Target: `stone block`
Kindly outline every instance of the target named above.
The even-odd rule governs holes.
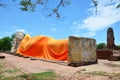
[[[96,40],[94,39],[89,38],[79,37],[70,36],[69,39],[68,43],[69,41],[68,45],[69,46],[68,49],[68,64],[70,64],[81,65],[82,63],[82,65],[86,63],[87,63],[87,64],[92,62],[93,64],[95,62],[96,64],[97,59],[96,54],[96,50],[95,52],[96,48]]]

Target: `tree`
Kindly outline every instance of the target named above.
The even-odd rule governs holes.
[[[21,0],[20,3],[21,7],[22,5],[21,9],[22,11],[26,11],[30,10],[31,11],[35,11],[35,9],[37,5],[41,5],[44,6],[43,9],[46,9],[46,7],[48,3],[48,1],[51,1],[49,0]],[[59,10],[59,9],[61,6],[64,7],[69,4],[70,4],[70,0],[59,0],[59,1],[55,8],[52,9],[52,13],[48,14],[48,16],[53,16],[51,15],[56,14],[56,17],[60,17]]]
[[[3,39],[0,39],[0,51],[2,51],[3,41]]]
[[[0,51],[9,51],[11,48],[12,47],[11,42],[11,38],[9,37],[5,37],[1,39],[0,40]]]
[[[46,6],[48,2],[49,1],[51,0],[21,0],[20,5],[22,6],[21,9],[22,11],[26,11],[31,10],[29,11],[34,11],[36,6],[39,5],[44,5],[44,9],[46,9]],[[51,13],[47,16],[53,16],[51,15],[56,14],[56,17],[60,17],[59,10],[60,7],[62,7],[60,6],[65,7],[66,4],[70,4],[70,0],[59,0],[58,5],[53,9],[53,13]],[[92,1],[94,4],[96,8],[96,15],[97,13],[97,7],[98,3],[97,0],[92,0]]]
[[[98,44],[97,45],[97,49],[102,49],[106,48],[106,44],[104,43],[100,43]]]
[[[43,6],[43,9],[46,9],[47,4],[48,6],[48,1],[54,1],[52,0],[20,0],[20,2],[21,8],[19,8],[23,11],[35,11],[36,6],[39,5]],[[59,11],[60,7],[64,7],[69,4],[70,4],[70,0],[58,0],[58,4],[56,5],[57,6],[52,9],[52,13],[48,14],[48,16],[52,16],[54,14],[57,16],[55,17],[60,17],[60,15]],[[97,15],[97,7],[99,3],[98,4],[98,0],[92,0],[93,3],[96,8],[96,11],[95,11]],[[6,5],[0,1],[0,5],[1,7],[5,7]],[[116,8],[120,8],[120,4],[119,3],[116,7]],[[13,0],[11,1],[15,1],[17,0]],[[110,0],[112,1],[114,0]],[[120,0],[119,0],[119,1],[120,1]]]
[[[43,6],[43,9],[47,9],[47,4],[48,4],[48,1],[50,1],[50,0],[20,0],[20,5],[22,6],[20,8],[22,11],[32,11],[32,12],[35,11],[35,9],[37,5],[40,5]],[[48,14],[48,16],[52,16],[54,14],[56,15],[56,17],[60,17],[60,14],[59,14],[59,8],[62,6],[62,7],[65,7],[66,5],[70,4],[70,0],[58,0],[58,3],[55,8],[52,9],[52,13]],[[5,7],[7,5],[3,3],[0,1],[0,7]],[[12,0],[12,1],[16,1],[16,0]],[[52,0],[51,0],[52,1]]]
[[[16,33],[12,34],[11,39],[13,40],[14,39],[16,34],[14,34]]]
[[[120,49],[120,45],[116,45],[119,49]]]

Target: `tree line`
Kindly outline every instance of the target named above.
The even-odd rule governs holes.
[[[12,40],[12,38],[8,36],[7,37],[1,38],[0,41],[0,52],[10,51],[10,50],[12,46],[11,42]]]
[[[97,49],[106,49],[107,48],[107,44],[103,43],[98,43],[96,46]],[[120,45],[117,45],[118,48],[120,48]]]
[[[10,36],[6,36],[2,38],[0,38],[0,52],[10,51],[12,47],[12,41],[15,37],[15,33]]]

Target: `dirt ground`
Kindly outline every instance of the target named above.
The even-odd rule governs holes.
[[[60,75],[60,80],[120,80],[120,79],[114,77],[108,76],[103,76],[99,75],[97,76],[89,74],[87,73],[99,72],[103,72],[107,74],[115,74],[120,73],[120,61],[114,61],[102,60],[98,60],[98,64],[94,64],[85,66],[75,67],[67,66],[67,62],[57,61],[59,62],[55,61],[51,61],[40,59],[34,60],[30,58],[26,58],[12,55],[4,53],[0,53],[1,56],[5,56],[5,59],[0,59],[0,63],[3,62],[5,62],[10,65],[19,69],[24,73],[38,73],[50,70],[50,71],[54,71],[56,73]],[[88,74],[83,74],[86,73]]]

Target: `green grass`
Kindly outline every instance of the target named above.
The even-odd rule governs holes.
[[[86,71],[86,69],[82,69],[79,71]]]
[[[0,65],[0,69],[4,67]]]
[[[0,78],[1,80],[3,76],[0,74]]]
[[[1,76],[5,77],[5,74],[3,73],[10,74],[9,76],[11,76],[15,75],[20,72],[22,75],[23,71],[22,73],[19,69],[16,68],[12,68],[14,69],[6,69],[2,71],[2,69],[0,70],[0,74]],[[2,75],[2,74],[3,74],[4,75]]]
[[[1,76],[0,75],[0,80],[25,80],[23,79],[28,80],[58,80],[57,77],[57,76],[54,72],[48,71],[46,72],[39,73],[31,74],[25,74],[20,76],[14,77],[4,77],[4,78]]]
[[[4,78],[0,78],[0,80],[14,80],[16,78],[14,77],[2,77]]]
[[[79,73],[86,71],[86,69],[82,69],[78,71],[76,72]]]
[[[47,72],[38,73],[34,74],[30,74],[26,76],[24,76],[31,80],[56,80],[57,76],[54,72],[49,71]]]
[[[120,73],[109,73],[101,71],[92,71],[94,72],[90,72],[88,73],[96,76],[108,76],[115,77],[119,79],[120,79]]]
[[[109,74],[110,73],[99,71],[94,71],[89,73],[93,75],[104,76],[108,76]]]
[[[21,71],[17,69],[10,69],[12,70],[7,70],[3,72],[11,73],[15,73]]]
[[[5,62],[1,62],[0,67],[0,80],[58,80],[58,78],[57,74],[56,74],[52,71],[48,71],[40,73],[30,74],[26,74],[24,73],[20,70],[15,67],[7,68],[5,67],[9,67],[3,63]]]
[[[120,79],[120,73],[118,73],[113,76],[116,77],[119,79]]]

